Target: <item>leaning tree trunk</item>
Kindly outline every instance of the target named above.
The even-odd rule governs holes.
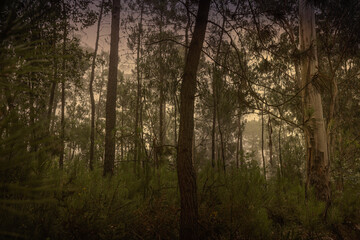
[[[181,89],[180,124],[177,159],[177,170],[181,202],[180,225],[180,239],[189,240],[199,238],[198,227],[198,209],[197,196],[196,175],[192,161],[192,146],[194,127],[194,104],[196,88],[196,75],[205,34],[206,28],[210,5],[210,0],[200,0],[195,26],[186,61]]]
[[[103,175],[105,176],[109,174],[112,175],[114,166],[115,156],[115,139],[116,131],[115,127],[116,119],[116,106],[117,84],[117,69],[119,57],[118,55],[119,35],[120,8],[120,0],[114,0],[112,8],[111,33],[110,53],[109,70],[107,89],[106,110],[105,149],[104,170]]]
[[[317,82],[317,78],[318,64],[316,42],[315,19],[313,1],[301,0],[299,2],[299,16],[300,22],[299,31],[301,58],[301,72],[302,96],[304,128],[307,151],[307,174],[306,187],[310,186],[314,188],[317,199],[324,201],[329,201],[330,196],[329,179],[329,165],[327,139],[323,115],[323,109],[320,91]]]
[[[90,142],[90,153],[89,166],[90,170],[93,170],[94,156],[94,152],[95,132],[95,102],[93,88],[93,84],[95,76],[95,66],[98,47],[100,28],[100,27],[103,11],[104,0],[102,0],[100,8],[100,12],[97,27],[97,32],[96,37],[95,48],[92,61],[91,73],[90,80],[89,89],[90,93],[91,113],[91,121]]]

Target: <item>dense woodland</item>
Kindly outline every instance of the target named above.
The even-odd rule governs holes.
[[[0,8],[0,239],[280,239],[360,239],[360,2],[355,0],[85,0],[1,0]],[[90,28],[94,41],[85,45],[84,31]]]

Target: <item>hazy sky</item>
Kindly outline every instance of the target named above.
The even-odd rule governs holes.
[[[120,30],[119,55],[120,60],[119,67],[120,70],[126,73],[131,73],[131,71],[134,67],[134,62],[131,58],[131,53],[127,46],[127,37],[124,31],[123,27],[120,26]],[[110,13],[103,17],[100,28],[100,32],[99,45],[98,53],[101,53],[101,51],[109,52],[110,48],[110,40],[111,18],[111,13]],[[87,47],[94,49],[95,45],[97,26],[97,22],[92,26],[82,30],[79,30],[76,34],[80,34],[82,44]],[[120,20],[121,21],[125,20],[122,17]]]

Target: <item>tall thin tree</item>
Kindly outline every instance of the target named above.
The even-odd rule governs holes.
[[[194,104],[196,88],[196,81],[197,69],[199,64],[202,47],[205,36],[206,28],[210,5],[210,0],[200,0],[196,20],[195,26],[186,61],[181,88],[180,101],[181,99],[180,112],[180,125],[177,158],[177,169],[181,203],[180,224],[180,239],[185,239],[190,240],[199,238],[198,227],[198,210],[197,195],[196,174],[193,166],[192,157],[192,146],[194,127]]]
[[[61,93],[61,130],[60,134],[61,146],[59,161],[59,166],[61,170],[63,167],[64,160],[65,140],[65,92],[66,72],[66,59],[65,54],[66,56],[66,52],[67,28],[67,11],[65,1],[63,1],[63,47],[62,51],[63,56],[62,63],[62,72]]]
[[[219,68],[218,64],[219,60],[219,56],[223,39],[224,28],[225,24],[225,17],[223,17],[222,25],[221,27],[219,41],[216,52],[215,57],[215,63],[214,61],[212,72],[213,70],[212,77],[212,90],[213,94],[212,95],[213,99],[212,126],[212,143],[211,152],[212,166],[214,169],[216,158],[215,160],[216,154],[215,155],[216,140],[216,120],[218,120],[218,115],[217,117],[218,109],[218,97],[219,93],[218,89],[219,75]]]
[[[113,0],[112,12],[111,29],[110,54],[109,71],[107,87],[106,110],[105,148],[104,168],[103,175],[105,176],[109,174],[112,175],[114,166],[115,158],[115,138],[116,130],[115,126],[116,120],[116,106],[117,84],[118,61],[119,59],[118,53],[119,39],[120,10],[120,0]]]
[[[95,76],[95,66],[97,53],[98,49],[98,45],[100,32],[100,26],[102,18],[103,10],[104,0],[102,0],[101,3],[100,7],[100,11],[98,20],[96,38],[95,45],[95,49],[93,55],[91,70],[90,80],[89,87],[90,96],[91,112],[91,120],[90,141],[90,151],[89,166],[90,170],[93,170],[94,156],[94,152],[95,132],[95,102],[93,88],[93,84]]]
[[[317,198],[324,201],[329,201],[330,196],[329,179],[329,165],[327,139],[323,114],[323,109],[319,84],[317,84],[318,62],[316,40],[314,5],[313,0],[299,0],[299,18],[300,22],[299,29],[300,52],[302,52],[300,61],[301,65],[301,75],[302,97],[303,113],[304,129],[307,153],[307,175],[306,185],[314,187]]]
[[[134,131],[135,135],[134,148],[134,166],[135,172],[137,167],[140,164],[139,159],[139,155],[141,147],[140,146],[140,142],[141,138],[140,133],[140,129],[143,128],[139,126],[139,119],[141,119],[142,112],[140,111],[141,109],[142,87],[141,71],[140,67],[141,49],[142,28],[143,14],[144,8],[144,4],[142,1],[141,5],[140,14],[140,18],[138,26],[137,46],[136,53],[136,63],[137,85],[137,93],[136,104],[135,115],[136,113],[135,120],[135,127]]]

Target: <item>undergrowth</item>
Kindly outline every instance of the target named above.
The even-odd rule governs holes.
[[[110,178],[104,178],[100,166],[90,173],[79,160],[75,160],[62,171],[57,170],[56,166],[49,165],[45,173],[38,175],[29,173],[26,181],[3,181],[1,192],[1,207],[3,214],[0,219],[1,239],[174,239],[178,239],[180,209],[176,170],[165,165],[159,169],[147,168],[148,173],[142,172],[135,174],[132,165],[119,165],[114,176]],[[199,221],[202,239],[336,239],[340,236],[347,240],[357,236],[356,226],[359,222],[359,192],[353,189],[359,185],[354,185],[340,193],[333,190],[332,203],[325,221],[323,216],[325,205],[317,201],[310,190],[306,200],[302,179],[282,177],[278,174],[265,181],[260,168],[254,163],[239,169],[229,168],[225,174],[209,166],[199,170],[198,182]]]

